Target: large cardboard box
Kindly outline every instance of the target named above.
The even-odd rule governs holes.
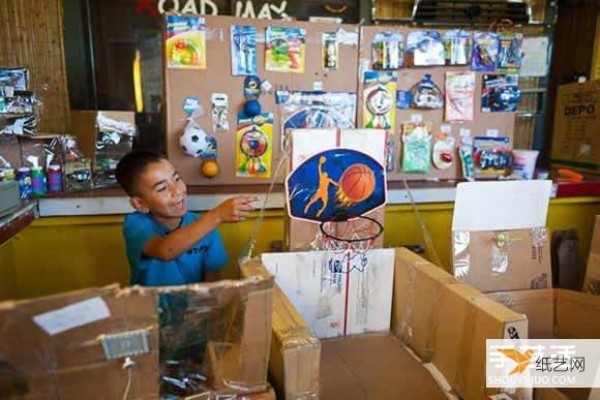
[[[594,173],[600,173],[600,81],[596,80],[583,83],[576,83],[559,86],[557,92],[550,163],[554,166],[564,166]]]
[[[281,398],[293,400],[300,399],[317,399],[320,392],[320,376],[321,342],[314,336],[309,327],[295,308],[281,290],[278,285],[274,283],[273,294],[272,336],[269,364],[269,370],[272,384]],[[271,276],[261,262],[256,259],[250,259],[241,264],[241,272],[243,277],[267,277]]]
[[[592,238],[585,277],[583,291],[600,296],[600,216],[596,216],[596,218]]]
[[[270,345],[272,280],[267,278],[255,278],[249,280],[166,288],[120,288],[116,285],[100,289],[91,289],[32,300],[0,303],[0,397],[18,396],[27,399],[46,398],[51,392],[58,398],[156,398],[163,396],[231,395],[257,393],[268,390],[266,379]],[[134,362],[130,368],[124,367],[127,356]],[[224,351],[212,352],[218,343]]]
[[[517,312],[526,315],[529,321],[530,338],[541,339],[555,338],[572,339],[600,339],[600,297],[584,293],[561,289],[548,289],[546,290],[532,290],[492,293],[487,295],[492,299],[503,304]],[[535,389],[535,400],[568,399],[584,400],[590,398],[590,389]]]

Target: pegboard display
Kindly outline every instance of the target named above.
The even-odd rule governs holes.
[[[373,42],[380,33],[397,33],[403,37],[405,47],[409,33],[420,29],[398,26],[379,26],[337,25],[320,23],[254,20],[220,16],[205,16],[204,21],[205,49],[205,64],[203,69],[173,68],[166,66],[165,79],[167,118],[167,154],[189,185],[252,185],[270,183],[282,154],[282,119],[290,114],[276,100],[278,91],[319,91],[342,94],[341,108],[354,119],[357,128],[381,128],[380,122],[374,120],[371,127],[366,119],[365,76],[377,68],[390,68],[390,66],[377,65],[373,55]],[[389,146],[391,163],[387,173],[388,181],[437,179],[442,180],[460,179],[463,175],[458,150],[461,143],[461,133],[470,132],[470,137],[485,136],[507,137],[506,148],[512,148],[515,112],[482,112],[481,95],[485,72],[474,72],[473,113],[471,122],[445,122],[445,108],[431,109],[402,108],[395,106],[387,115],[391,123]],[[244,142],[236,132],[238,127],[238,116],[245,104],[244,87],[245,76],[233,76],[232,71],[231,27],[235,25],[253,27],[256,33],[256,74],[262,82],[267,81],[259,100],[262,110],[273,114],[273,127],[266,137],[253,137]],[[266,33],[269,27],[276,30],[280,27],[295,28],[304,31],[304,70],[300,72],[283,72],[269,71],[265,69]],[[197,124],[216,140],[218,172],[213,178],[206,178],[201,172],[202,159],[188,156],[181,150],[180,139],[188,121],[185,109],[186,99],[199,99],[204,109],[204,114],[196,118]],[[471,71],[471,66],[452,66],[444,65],[423,67],[415,66],[417,60],[406,54],[399,61],[405,64],[393,71],[387,71],[393,78],[389,88],[394,97],[393,102],[397,106],[397,91],[408,92],[426,75],[445,93],[446,73]],[[403,151],[402,128],[409,123],[423,123],[430,127],[432,136],[425,159],[415,155],[412,160]],[[214,133],[211,111],[215,95],[226,94],[227,129]],[[436,137],[441,133],[455,140],[451,149],[446,149],[452,158],[442,165],[434,163]],[[263,151],[268,148],[272,151],[269,156],[246,161],[245,171],[267,171],[264,173],[240,174],[241,150],[244,146]],[[334,51],[337,68],[327,68],[327,50]],[[327,47],[327,39],[337,41],[337,52]],[[275,180],[281,184],[285,177],[281,174]],[[354,108],[344,103],[355,99]]]

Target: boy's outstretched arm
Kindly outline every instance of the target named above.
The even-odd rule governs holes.
[[[164,261],[168,261],[174,259],[191,248],[199,241],[224,222],[237,222],[245,220],[253,209],[252,202],[258,200],[254,197],[240,196],[228,200],[203,215],[202,217],[190,224],[175,230],[164,237],[157,236],[149,240],[145,245],[143,249],[143,254],[149,257],[158,259]]]

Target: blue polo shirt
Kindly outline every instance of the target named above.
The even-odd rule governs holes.
[[[127,256],[131,270],[131,285],[156,286],[179,285],[202,282],[204,271],[219,271],[228,261],[228,257],[218,232],[214,230],[194,245],[191,249],[171,261],[163,261],[148,257],[143,254],[143,248],[150,239],[156,236],[166,236],[171,231],[159,223],[149,214],[135,212],[125,217],[123,232],[125,240]],[[188,211],[184,216],[180,226],[185,226],[197,220],[199,216]]]

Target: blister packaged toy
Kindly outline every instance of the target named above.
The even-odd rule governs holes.
[[[518,85],[518,75],[510,74],[497,74],[495,75],[483,75],[482,87],[481,108],[482,112],[515,112],[521,97],[521,92]]]
[[[6,96],[11,93],[6,93],[6,90],[23,91],[28,90],[29,82],[29,72],[27,68],[0,68],[0,96]]]
[[[372,40],[372,68],[376,70],[393,70],[402,68],[404,61],[404,36],[398,32],[386,31],[377,33]]]
[[[205,22],[204,18],[194,15],[168,15],[166,18],[165,39],[165,47],[167,63],[167,68],[206,69],[206,43]]]
[[[473,117],[475,90],[475,73],[470,71],[451,71],[446,72],[445,105],[445,121],[449,122],[462,121],[472,121]]]
[[[385,71],[365,71],[364,76],[364,83],[363,100],[364,104],[363,111],[363,128],[394,130],[395,106],[396,82],[397,76],[395,72]]]
[[[431,132],[432,128],[430,124],[426,123],[411,123],[403,123],[402,130],[403,151],[402,158],[402,171],[406,173],[420,173],[424,174],[428,173],[430,169],[431,151]]]
[[[406,50],[407,62],[408,66],[439,66],[445,64],[445,56],[444,45],[440,33],[437,31],[413,31],[408,34]]]
[[[256,41],[257,31],[255,26],[245,26],[233,25],[231,28],[231,48],[232,74],[235,76],[239,76],[256,75],[257,71],[257,48]]]
[[[431,75],[425,74],[421,81],[414,85],[411,91],[412,97],[412,104],[414,108],[423,109],[437,109],[443,107],[444,102],[443,99],[443,94],[439,87],[433,82]]]
[[[324,32],[322,35],[322,55],[323,69],[327,71],[334,71],[338,69],[339,57],[339,47],[337,39],[337,32]]]
[[[486,71],[490,72],[496,70],[498,62],[499,42],[498,34],[493,32],[474,32],[472,59],[471,66],[474,71]]]
[[[521,65],[522,51],[523,34],[511,32],[504,32],[499,34],[499,42],[498,69],[501,72],[515,73],[519,70]]]
[[[292,27],[270,26],[266,32],[266,41],[265,46],[266,50],[265,59],[265,68],[267,71],[303,73],[305,69],[305,29]]]
[[[512,157],[509,145],[509,138],[504,136],[497,137],[475,137],[473,143],[473,159],[475,167],[475,171],[476,177],[503,176],[509,174],[512,164]]]
[[[462,30],[450,30],[444,33],[442,40],[444,44],[445,54],[445,65],[468,65],[471,59],[472,40],[471,35],[469,32]]]
[[[450,168],[454,163],[456,156],[456,140],[450,133],[444,132],[440,132],[435,135],[432,156],[432,160],[434,167],[440,170],[445,170]]]

